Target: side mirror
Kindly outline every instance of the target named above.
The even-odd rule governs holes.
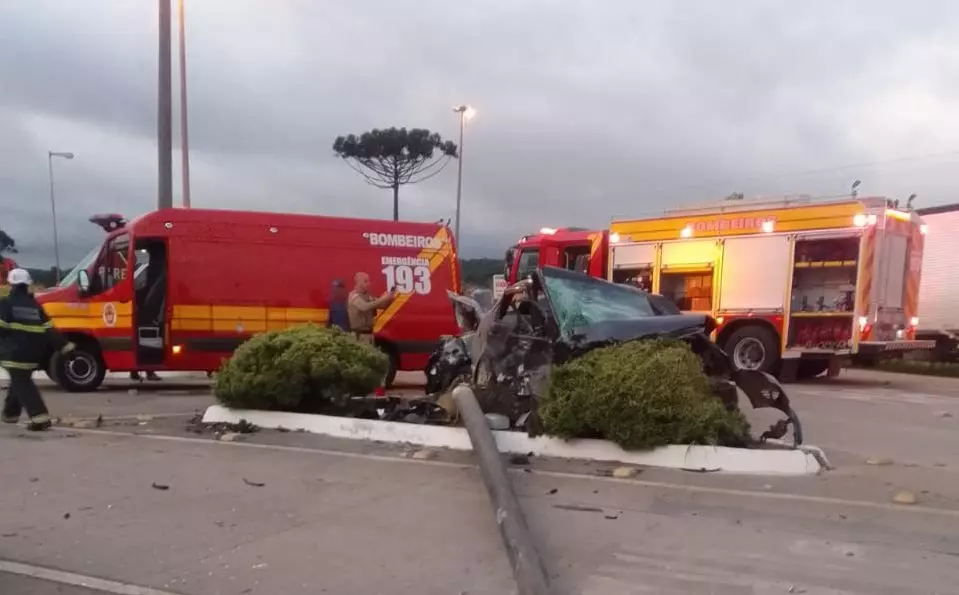
[[[77,280],[78,286],[81,293],[87,293],[90,289],[90,279],[87,271],[82,269],[78,271]]]

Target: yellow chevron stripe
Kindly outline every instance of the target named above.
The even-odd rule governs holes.
[[[423,248],[416,258],[425,259],[429,258],[429,268],[431,275],[447,258],[451,252],[451,242],[446,227],[440,229],[434,237],[434,240],[439,240],[442,244],[442,248],[436,252],[433,248]],[[374,328],[374,333],[381,332],[392,319],[413,295],[411,294],[398,294],[396,298],[385,310],[376,317]]]

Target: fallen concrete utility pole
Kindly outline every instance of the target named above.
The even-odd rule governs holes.
[[[546,595],[550,593],[548,575],[536,549],[524,516],[514,492],[491,430],[471,388],[464,383],[454,388],[453,395],[459,414],[462,418],[477,456],[483,480],[486,486],[517,585],[519,595]]]

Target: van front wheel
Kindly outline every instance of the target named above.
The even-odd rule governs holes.
[[[96,391],[104,380],[106,372],[105,364],[98,350],[92,345],[79,343],[72,352],[67,354],[55,353],[51,359],[50,368],[53,378],[65,391],[78,393]]]

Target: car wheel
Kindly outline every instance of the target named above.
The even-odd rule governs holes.
[[[64,389],[70,392],[91,392],[97,390],[101,385],[106,375],[106,367],[101,355],[94,345],[80,343],[70,354],[55,353],[52,359],[50,368],[54,380]]]
[[[726,342],[724,349],[728,355],[734,367],[738,369],[771,373],[779,362],[780,356],[779,344],[775,333],[762,326],[754,325],[749,325],[740,328],[733,333]]]

